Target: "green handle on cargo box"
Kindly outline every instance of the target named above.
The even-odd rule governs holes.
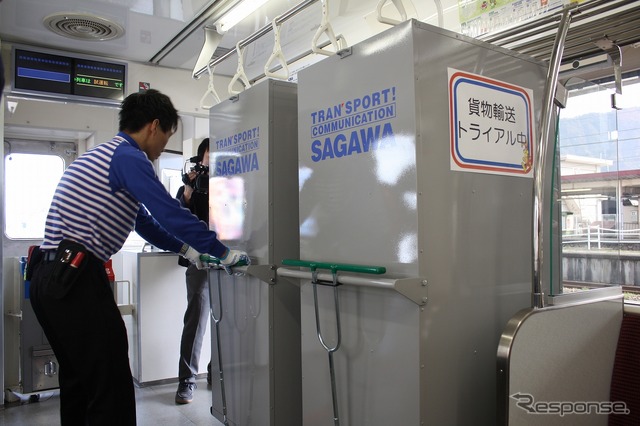
[[[298,260],[294,259],[284,259],[282,262],[283,265],[289,266],[308,267],[313,271],[319,269],[328,269],[335,273],[339,271],[372,274],[384,274],[387,268],[380,266],[357,265],[351,264],[346,264],[322,262]]]
[[[220,259],[217,258],[206,254],[201,254],[200,256],[200,260],[206,263],[220,264]],[[242,261],[241,261],[236,264],[232,265],[235,266],[246,266],[247,264],[246,262]]]

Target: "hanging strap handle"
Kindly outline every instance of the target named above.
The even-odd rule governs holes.
[[[216,67],[212,68],[208,62],[207,64],[207,69],[209,76],[208,88],[203,95],[200,101],[200,107],[203,109],[208,110],[218,103],[220,103],[220,99],[214,87],[213,78],[213,71]],[[204,105],[205,100],[208,95],[211,95],[215,101],[215,104],[210,105]]]
[[[244,70],[244,51],[245,47],[241,48],[240,45],[240,41],[236,45],[236,50],[238,58],[238,63],[236,73],[233,77],[229,84],[228,88],[228,92],[235,95],[241,93],[241,91],[235,91],[233,88],[234,84],[237,80],[241,80],[245,90],[251,86],[249,81]]]
[[[330,23],[329,24],[328,1],[330,0],[322,0],[322,16],[321,23],[314,36],[312,40],[312,52],[325,55],[330,56],[334,54],[339,50],[340,50],[340,46]],[[336,51],[332,51],[320,48],[318,44],[318,38],[325,32],[335,50]]]
[[[407,14],[403,4],[403,0],[391,0],[391,1],[398,11],[400,13],[401,19],[400,21],[382,16],[382,7],[390,0],[380,0],[377,5],[377,20],[381,23],[392,25],[397,25],[407,20]]]
[[[273,51],[271,55],[267,61],[264,67],[264,72],[265,76],[278,79],[287,80],[289,77],[289,71],[286,59],[283,54],[281,46],[280,29],[281,24],[277,23],[279,16],[272,21],[272,26],[274,34],[274,46]],[[271,63],[278,58],[282,68],[283,73],[276,73],[269,70]]]

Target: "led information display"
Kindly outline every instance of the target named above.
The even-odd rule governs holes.
[[[124,99],[126,68],[125,64],[110,63],[93,60],[56,55],[48,53],[15,49],[14,66],[14,88],[35,92],[40,92],[119,101]]]

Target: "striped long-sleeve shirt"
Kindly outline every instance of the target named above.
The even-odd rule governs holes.
[[[45,236],[41,249],[55,249],[63,239],[69,239],[82,244],[100,259],[106,261],[121,248],[130,232],[135,229],[143,238],[157,247],[178,253],[184,242],[201,252],[220,257],[227,248],[217,239],[216,233],[209,230],[207,224],[201,221],[169,194],[158,179],[151,162],[133,139],[121,131],[109,142],[99,145],[83,154],[66,169],[56,189],[46,221]]]

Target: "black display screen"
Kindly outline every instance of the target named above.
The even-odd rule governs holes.
[[[125,87],[126,66],[122,64],[104,62],[91,59],[75,58],[47,53],[15,49],[14,58],[14,88],[18,90],[26,90],[32,92],[37,92],[59,94],[118,101],[124,99]]]
[[[21,50],[16,49],[15,54],[15,80],[14,84],[16,88],[32,90],[44,92],[66,94],[72,94],[71,76],[73,71],[72,59],[61,56]]]

